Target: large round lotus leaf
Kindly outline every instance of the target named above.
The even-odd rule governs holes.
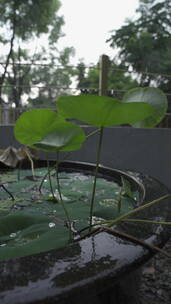
[[[80,149],[82,144],[86,139],[86,137],[82,128],[73,123],[67,122],[63,122],[65,123],[60,123],[55,126],[55,130],[46,136],[40,141],[35,143],[32,147],[40,150],[49,152],[58,151],[72,151]]]
[[[159,123],[164,117],[166,113],[168,105],[167,98],[163,92],[159,89],[155,88],[137,88],[131,90],[124,95],[123,100],[125,103],[140,102],[146,102],[153,106],[154,110],[154,113],[147,118],[140,122],[138,122],[133,126],[138,127],[152,127]]]
[[[64,118],[60,117],[57,113],[49,109],[35,109],[26,112],[22,114],[16,122],[14,130],[14,133],[16,138],[19,142],[28,146],[30,146],[36,142],[40,141],[49,133],[53,131],[54,131],[55,125],[60,122],[64,122]]]
[[[29,215],[21,212],[19,213],[16,212],[16,213],[1,217],[0,224],[0,237],[3,237],[1,236],[6,235],[16,231],[21,230],[30,226],[31,225],[38,223],[48,222],[49,221],[48,217],[44,216],[34,215]]]
[[[20,212],[1,217],[0,228],[0,259],[14,258],[15,257],[24,256],[46,251],[61,247],[66,246],[69,236],[68,229],[64,225],[60,225],[55,223],[51,223],[50,219],[46,216],[32,214],[28,214]]]
[[[60,114],[66,118],[72,118],[80,120],[94,126],[100,127],[104,127],[123,124],[133,124],[140,121],[153,114],[153,108],[146,103],[124,103],[116,99],[108,97],[101,96],[87,95],[86,96],[82,95],[83,96],[68,96],[60,97],[57,104],[58,108]]]

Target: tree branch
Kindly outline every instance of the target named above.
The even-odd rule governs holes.
[[[2,87],[4,83],[6,76],[7,71],[9,63],[13,50],[14,41],[15,37],[15,28],[16,24],[15,13],[14,16],[13,29],[12,36],[10,42],[10,49],[8,54],[7,57],[4,69],[4,71],[0,79],[0,104],[4,103],[3,102],[2,97]]]

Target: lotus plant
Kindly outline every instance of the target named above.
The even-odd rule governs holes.
[[[93,187],[90,205],[89,222],[89,233],[95,233],[93,227],[93,222],[92,222],[97,179],[105,128],[115,126],[126,124],[135,127],[152,127],[159,123],[164,116],[167,110],[167,99],[162,91],[156,88],[136,88],[126,93],[121,101],[111,97],[90,95],[68,96],[60,97],[57,101],[57,111],[53,111],[49,109],[37,109],[31,110],[22,114],[17,121],[14,130],[16,139],[22,144],[31,148],[47,152],[57,152],[70,152],[80,149],[90,135],[85,135],[84,130],[77,124],[68,120],[73,119],[81,121],[91,126],[96,127],[96,131],[91,134],[92,136],[95,132],[99,132],[99,137],[96,156],[96,166],[94,178]],[[71,234],[71,222],[69,214],[62,198],[58,176],[58,166],[59,162],[58,160],[56,165],[57,179],[57,183],[60,200],[63,207]],[[132,213],[127,214],[105,224],[108,225],[108,233],[115,222],[126,220],[127,216],[135,212],[133,208]],[[51,186],[52,196],[54,197],[54,193]],[[50,178],[50,170],[49,172],[49,180]]]

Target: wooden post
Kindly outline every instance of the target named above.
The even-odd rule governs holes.
[[[110,60],[109,62],[109,57],[106,55],[102,55],[100,58],[100,64],[99,81],[99,95],[102,96],[107,96],[108,84],[108,72],[109,64]]]

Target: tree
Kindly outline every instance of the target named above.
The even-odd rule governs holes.
[[[0,0],[0,43],[1,49],[7,50],[0,58],[1,62],[4,62],[2,74],[0,77],[0,101],[2,105],[6,98],[9,104],[13,102],[16,106],[20,106],[22,102],[22,97],[25,93],[28,94],[31,90],[31,86],[34,82],[36,84],[41,81],[43,86],[45,79],[45,74],[43,79],[42,73],[46,71],[46,87],[48,80],[51,84],[54,76],[53,82],[55,82],[56,67],[51,68],[56,62],[60,63],[64,57],[66,66],[73,51],[73,48],[67,48],[60,54],[57,45],[59,39],[62,35],[61,28],[64,23],[63,17],[57,15],[61,3],[57,0],[4,0]],[[39,40],[43,34],[46,35],[47,41],[47,47],[38,48],[35,52],[29,50],[28,44],[32,41]],[[59,76],[60,85],[68,82],[68,78],[61,76],[65,73],[61,72]],[[50,63],[51,66],[47,66],[46,70],[39,65],[34,65],[38,63]],[[31,66],[27,63],[32,62]]]
[[[138,84],[137,81],[132,79],[131,76],[126,73],[125,72],[126,67],[120,64],[118,64],[111,60],[110,64],[108,76],[108,85],[109,95],[116,95],[117,97],[121,97],[125,91],[135,87],[139,85]],[[78,72],[77,73],[78,87],[81,91],[81,93],[85,93],[98,94],[99,82],[99,66],[98,62],[97,65],[92,67],[88,68],[88,72],[85,70],[87,70],[83,62],[80,62],[78,66],[77,67]]]
[[[51,51],[46,59],[49,63],[48,64],[44,63],[43,65],[39,66],[35,66],[32,72],[32,78],[35,85],[40,85],[38,95],[34,98],[29,98],[29,103],[34,106],[52,106],[55,104],[57,97],[62,95],[71,94],[69,87],[72,82],[71,78],[75,75],[73,67],[68,65],[69,59],[70,61],[70,56],[74,54],[74,49],[67,47],[58,54],[58,50],[56,48]]]
[[[127,20],[125,25],[124,25],[119,29],[114,31],[112,35],[108,41],[111,47],[119,49],[118,57],[127,67],[132,66],[134,71],[139,75],[139,81],[141,85],[145,86],[153,83],[165,90],[170,91],[171,78],[161,74],[171,74],[171,4],[170,0],[164,0],[159,2],[158,0],[140,0],[140,7],[137,9],[138,17],[135,21]],[[160,74],[157,76],[152,73]]]

